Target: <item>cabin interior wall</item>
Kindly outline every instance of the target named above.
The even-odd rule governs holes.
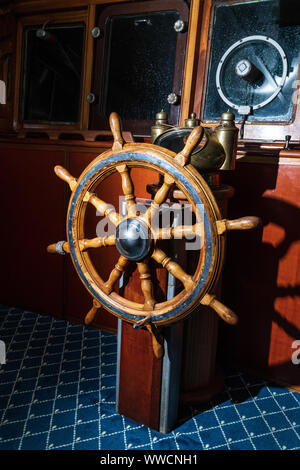
[[[1,238],[2,254],[0,292],[0,302],[18,306],[82,323],[84,316],[91,306],[91,299],[77,277],[70,261],[65,258],[48,255],[45,248],[48,244],[65,237],[65,219],[70,190],[53,173],[54,165],[59,164],[69,169],[77,177],[88,163],[104,149],[108,148],[108,142],[54,141],[43,139],[18,138],[14,133],[16,124],[14,88],[18,88],[19,77],[15,72],[15,60],[20,51],[16,45],[17,33],[17,21],[35,13],[51,12],[59,7],[65,11],[85,11],[89,27],[95,14],[95,5],[83,0],[58,2],[32,0],[28,2],[17,0],[14,14],[5,9],[10,2],[0,2],[0,51],[11,55],[11,93],[8,104],[0,107],[0,157],[1,179],[0,192],[2,223]],[[236,170],[223,176],[223,181],[235,187],[236,193],[229,205],[229,218],[236,218],[246,214],[261,216],[263,223],[260,231],[236,235],[230,234],[224,275],[223,298],[240,316],[240,323],[235,329],[222,325],[220,350],[227,362],[300,390],[299,370],[291,362],[291,343],[300,338],[299,296],[300,276],[299,213],[300,187],[300,154],[291,160],[272,159],[263,151],[247,162],[242,158],[238,161]],[[201,92],[200,71],[205,59],[203,44],[207,33],[210,1],[194,1],[190,19],[196,34],[189,33],[188,43],[193,48],[186,59],[181,122],[194,107],[200,109]],[[116,318],[103,311],[94,326],[116,332],[117,323]],[[143,188],[153,180],[151,175],[142,174],[139,179],[141,197],[149,196]],[[113,183],[108,190],[118,196],[118,185]],[[86,110],[82,117],[83,128],[87,128],[88,116]],[[85,70],[86,75],[91,82],[91,71]],[[92,52],[93,48],[90,41],[88,50]],[[90,64],[92,53],[85,64]],[[84,94],[89,89],[86,84]]]

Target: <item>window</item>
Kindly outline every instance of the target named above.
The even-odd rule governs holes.
[[[184,1],[178,0],[172,0],[167,2],[161,1],[144,2],[133,4],[123,4],[111,6],[104,9],[99,16],[98,26],[103,33],[101,37],[97,39],[93,89],[96,100],[91,106],[91,129],[101,129],[107,127],[108,117],[113,110],[119,114],[123,122],[124,129],[129,130],[136,134],[150,134],[150,128],[155,118],[155,114],[163,109],[169,113],[169,122],[177,125],[180,111],[180,101],[183,73],[188,16],[188,8]],[[177,96],[177,102],[173,104],[168,103],[168,97],[172,92]],[[180,20],[183,26],[181,32],[176,32],[175,23]]]
[[[22,90],[20,105],[20,117],[23,122],[32,123],[53,123],[70,124],[78,122],[79,118],[83,61],[85,24],[81,23],[55,24],[49,23],[44,25],[28,26],[24,28],[23,53]]]
[[[293,95],[298,74],[300,39],[299,1],[291,0],[287,6],[285,1],[279,0],[267,0],[251,1],[216,1],[213,13],[213,29],[203,119],[207,121],[218,120],[221,114],[229,108],[235,113],[237,121],[246,115],[248,121],[288,122],[292,119],[293,109]]]

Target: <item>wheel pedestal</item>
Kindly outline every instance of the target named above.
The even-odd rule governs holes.
[[[165,355],[161,361],[154,356],[150,334],[144,329],[134,330],[130,324],[121,320],[118,321],[118,347],[117,392],[116,411],[138,422],[163,433],[168,433],[175,427],[178,419],[178,408],[179,402],[194,404],[209,400],[222,389],[224,384],[223,375],[216,365],[216,354],[218,330],[218,316],[208,307],[199,305],[194,313],[187,320],[179,322],[173,325],[163,327]],[[228,200],[234,195],[234,189],[229,186],[213,187],[213,192],[224,218],[227,213]],[[184,203],[186,200],[180,191],[173,191],[177,201]],[[153,197],[158,188],[158,185],[151,185],[147,187]],[[130,291],[135,291],[134,280],[126,287]],[[221,282],[215,288],[215,293],[219,294]],[[168,288],[166,279],[165,286],[166,292]],[[190,262],[187,255],[186,263]]]

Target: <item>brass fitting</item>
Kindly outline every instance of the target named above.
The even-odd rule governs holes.
[[[151,128],[151,143],[154,143],[158,136],[162,134],[164,132],[169,128],[168,121],[168,114],[163,110],[160,111],[160,112],[156,114],[155,118],[156,118],[155,124]]]
[[[216,127],[215,132],[217,137],[225,152],[225,159],[223,164],[220,168],[220,170],[231,170],[235,169],[236,154],[238,134],[238,129],[235,125],[235,115],[228,110],[228,111],[222,114],[221,118],[220,125]]]

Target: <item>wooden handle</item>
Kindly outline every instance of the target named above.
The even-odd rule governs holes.
[[[57,248],[57,243],[54,243],[47,246],[47,252],[53,254],[60,253]],[[61,249],[66,253],[70,253],[69,243],[65,241],[66,242],[61,243]]]
[[[248,230],[252,229],[256,227],[261,224],[261,220],[259,217],[253,216],[246,216],[241,218],[232,220],[225,220],[227,219],[220,220],[216,222],[217,226],[218,234],[221,234],[228,230],[228,231],[235,230]]]
[[[261,219],[259,217],[251,216],[246,216],[241,218],[233,220],[227,220],[226,222],[226,226],[227,230],[247,230],[252,229],[256,227],[261,223]]]
[[[55,254],[57,253],[56,248],[56,243],[52,244],[51,243],[48,247],[47,245],[47,252],[50,253]]]
[[[144,327],[148,330],[152,337],[152,342],[153,352],[156,358],[161,360],[164,354],[164,340],[163,336],[160,332],[156,326],[151,323],[152,317],[153,316],[149,315],[147,316],[133,324],[133,328],[135,329],[139,329],[143,327]]]
[[[84,321],[84,322],[86,325],[90,325],[94,320],[97,314],[99,309],[101,306],[99,302],[97,302],[94,298],[93,302],[93,306],[92,307],[86,315]]]
[[[155,325],[151,324],[147,324],[146,327],[152,337],[152,342],[153,352],[156,358],[161,360],[164,354],[164,340],[163,336],[159,331]]]
[[[207,294],[201,299],[200,303],[203,305],[211,307],[225,322],[229,324],[234,325],[238,322],[238,318],[236,314],[234,312],[219,301],[218,301],[214,295]]]
[[[186,144],[182,151],[176,155],[175,160],[182,166],[186,165],[189,161],[191,153],[202,138],[204,131],[203,127],[202,126],[198,126],[193,129],[187,140]]]
[[[77,184],[77,180],[64,168],[61,166],[58,165],[54,167],[55,174],[59,177],[59,178],[68,183],[72,191],[74,190]]]
[[[142,328],[148,324],[151,323],[152,319],[152,316],[150,315],[148,315],[146,316],[140,320],[136,321],[133,325],[134,330],[135,329],[139,329]]]
[[[122,136],[121,129],[121,124],[120,119],[117,113],[113,112],[112,114],[111,112],[109,119],[111,131],[113,135],[114,141],[114,145],[113,143],[112,150],[115,151],[122,150],[124,144],[124,140]]]

